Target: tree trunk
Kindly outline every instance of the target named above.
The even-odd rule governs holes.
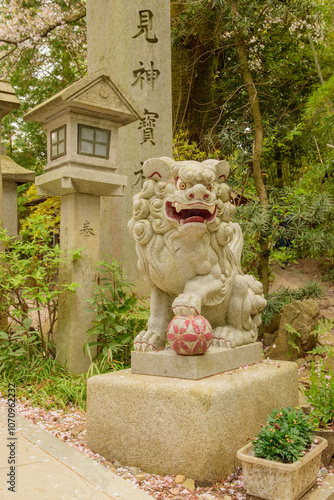
[[[268,207],[268,199],[266,189],[261,176],[261,160],[263,141],[263,123],[257,91],[249,68],[247,56],[246,45],[242,34],[238,28],[238,0],[230,0],[232,19],[235,26],[234,34],[237,52],[243,78],[249,97],[254,124],[254,130],[255,134],[254,143],[252,163],[252,169],[256,187],[260,202],[263,206]],[[268,241],[263,237],[260,242],[261,246],[261,252],[259,264],[259,276],[264,288],[264,294],[268,293],[269,285],[269,252]]]
[[[308,39],[310,44],[314,60],[318,73],[321,84],[322,85],[324,85],[325,82],[324,81],[322,73],[318,59],[313,42],[313,41],[310,35],[308,35]]]
[[[203,146],[203,141],[212,124],[213,110],[216,106],[215,102],[217,98],[214,81],[215,73],[220,55],[221,42],[215,31],[219,32],[215,25],[219,22],[219,18],[214,23],[207,9],[202,8],[204,12],[200,12],[198,18],[194,19],[188,27],[187,37],[183,33],[178,42],[172,45],[172,92],[174,131],[180,129],[188,132],[189,139]],[[189,7],[188,2],[183,1],[171,4],[172,23],[176,21],[182,10],[186,12]]]

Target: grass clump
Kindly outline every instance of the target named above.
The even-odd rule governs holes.
[[[32,405],[37,405],[47,410],[54,409],[65,409],[70,403],[82,410],[86,409],[86,393],[87,375],[86,373],[75,375],[69,372],[53,358],[44,356],[40,353],[36,352],[28,357],[20,345],[12,339],[4,339],[4,332],[0,332],[1,339],[6,341],[0,343],[0,390],[2,397],[6,397],[8,385],[13,383],[15,387],[16,398],[25,401],[29,401]],[[11,359],[8,358],[8,350],[5,345],[11,342]]]

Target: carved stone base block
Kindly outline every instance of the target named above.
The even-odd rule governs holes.
[[[232,473],[236,466],[236,451],[247,443],[248,439],[256,434],[272,409],[290,405],[298,405],[298,389],[297,364],[290,362],[275,362],[270,361],[199,380],[190,380],[134,374],[127,370],[91,377],[88,382],[87,423],[88,447],[108,459],[116,459],[123,465],[138,467],[148,473],[176,475],[180,474],[194,479],[199,484],[213,483]]]
[[[182,356],[178,354],[171,349],[167,349],[162,351],[141,352],[133,351],[131,354],[131,367],[132,373],[189,379],[197,380],[206,377],[210,376],[262,361],[262,349],[260,341],[255,343],[246,345],[230,349],[211,346],[208,351],[201,355],[193,356]]]

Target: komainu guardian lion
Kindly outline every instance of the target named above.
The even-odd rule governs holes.
[[[152,288],[150,317],[146,330],[136,336],[133,349],[145,351],[161,349],[165,347],[167,327],[174,315],[203,315],[211,323],[213,330],[213,345],[231,348],[256,341],[257,329],[261,321],[260,315],[266,304],[262,291],[262,284],[249,275],[244,275],[241,269],[241,257],[243,238],[240,226],[230,220],[235,207],[229,202],[229,189],[225,182],[229,172],[229,165],[226,161],[208,160],[203,162],[189,161],[176,162],[168,157],[147,160],[142,168],[146,179],[140,193],[133,198],[133,216],[127,225],[135,241],[139,269],[150,283]]]

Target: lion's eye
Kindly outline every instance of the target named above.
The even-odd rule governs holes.
[[[179,185],[179,189],[184,190],[186,189],[186,183],[184,182],[180,182]]]
[[[213,187],[210,183],[207,187],[208,192],[209,191],[212,191]]]

